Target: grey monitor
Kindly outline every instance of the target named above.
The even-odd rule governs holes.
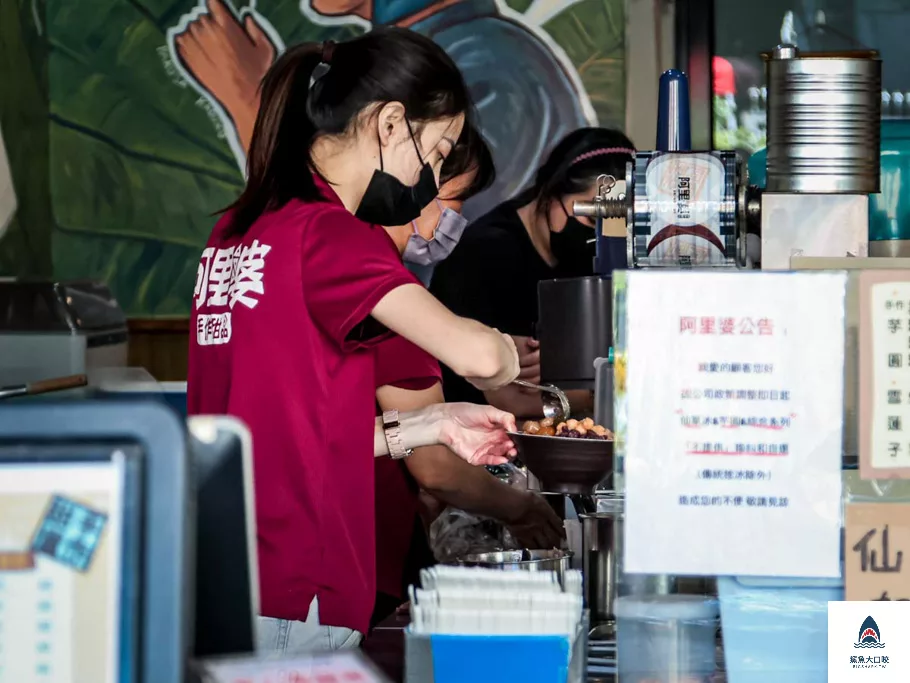
[[[0,411],[0,478],[10,490],[0,493],[0,503],[12,511],[0,525],[0,542],[8,545],[0,555],[0,581],[14,581],[41,597],[34,601],[35,650],[47,658],[30,662],[21,649],[11,660],[57,683],[89,681],[93,683],[153,683],[184,680],[189,651],[191,593],[192,491],[184,425],[172,410],[156,402],[82,401],[59,403],[41,402],[4,406]],[[93,643],[104,663],[86,679],[81,673],[88,664],[81,650]],[[71,626],[67,634],[54,633],[57,640],[41,637],[57,623]],[[105,567],[107,572],[92,590],[84,582],[95,580]],[[40,572],[25,581],[16,570]],[[59,610],[63,612],[58,623],[48,617]],[[83,615],[97,614],[88,627]],[[53,599],[42,597],[57,590]]]

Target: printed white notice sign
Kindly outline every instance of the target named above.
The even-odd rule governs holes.
[[[625,571],[636,573],[818,577],[840,576],[841,480],[846,275],[842,273],[761,273],[638,271],[627,274],[627,399]]]

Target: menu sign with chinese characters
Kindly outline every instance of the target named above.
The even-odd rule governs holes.
[[[861,477],[868,479],[910,478],[910,270],[864,271],[859,274],[859,387],[859,444]]]
[[[625,455],[626,506],[625,567],[628,572],[686,575],[725,575],[831,577],[840,576],[841,480],[846,275],[842,273],[762,273],[635,271],[627,274],[627,350],[626,373],[628,430]]]
[[[890,503],[860,503],[847,505],[845,520],[845,557],[846,601],[910,601],[910,504]]]

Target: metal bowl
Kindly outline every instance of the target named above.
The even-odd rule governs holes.
[[[481,553],[466,555],[457,560],[458,565],[511,570],[540,571],[555,571],[562,574],[570,568],[571,552],[560,550],[530,550],[525,549],[519,550]]]
[[[604,440],[560,437],[510,433],[510,437],[516,446],[519,458],[541,482],[541,490],[554,493],[575,494],[592,494],[597,486],[612,472],[614,442]]]

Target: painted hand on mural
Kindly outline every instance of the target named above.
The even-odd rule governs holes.
[[[278,50],[253,13],[245,12],[239,16],[221,0],[206,0],[207,11],[188,22],[182,32],[175,35],[174,43],[178,57],[188,72],[223,108],[234,124],[242,149],[247,150],[251,140],[259,103],[258,88],[262,79],[275,59]]]

